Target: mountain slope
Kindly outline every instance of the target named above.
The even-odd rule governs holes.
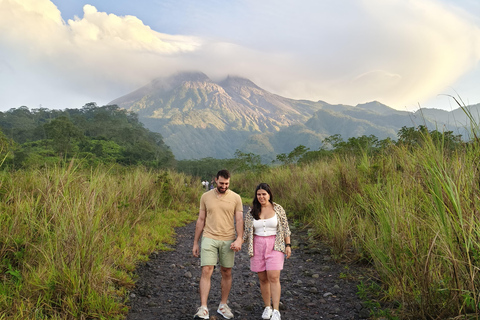
[[[115,104],[122,108],[138,113],[141,120],[149,130],[160,132],[178,159],[199,158],[210,156],[217,157],[231,157],[236,149],[240,148],[249,136],[256,133],[274,132],[290,125],[307,121],[314,112],[320,108],[320,104],[314,102],[298,101],[281,97],[268,92],[260,88],[249,80],[237,77],[229,77],[217,85],[202,73],[182,73],[166,78],[158,78],[147,85],[129,94],[114,100],[109,104]]]
[[[425,125],[432,130],[440,127],[452,131],[452,117],[465,119],[458,110],[445,114],[443,110],[430,109],[424,110],[424,114],[396,110],[375,101],[354,106],[342,105],[331,105],[323,101],[294,100],[268,92],[247,79],[230,76],[217,84],[202,72],[189,72],[156,79],[147,85],[110,103],[137,113],[143,124],[152,131],[161,133],[165,142],[171,149],[177,159],[198,159],[207,157],[222,158],[231,158],[237,149],[262,155],[263,159],[274,159],[276,154],[289,152],[301,144],[313,150],[318,149],[323,139],[334,134],[340,134],[344,140],[363,135],[374,135],[380,139],[389,137],[395,139],[398,131],[404,126],[411,127]],[[475,113],[480,108],[474,108]]]
[[[277,130],[281,127],[300,121],[306,121],[313,112],[318,109],[314,103],[307,105],[296,104],[293,100],[274,95],[260,88],[246,78],[230,77],[219,84],[213,83],[204,73],[182,73],[164,79],[160,78],[132,93],[110,102],[130,111],[138,113],[140,117],[159,119],[168,119],[169,124],[191,125],[196,128],[205,128],[212,126],[220,130],[231,129],[262,132],[266,130]]]

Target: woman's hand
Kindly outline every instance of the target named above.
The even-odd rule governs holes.
[[[292,251],[290,246],[287,246],[285,251],[286,255],[287,260],[289,257],[290,259],[291,253]]]

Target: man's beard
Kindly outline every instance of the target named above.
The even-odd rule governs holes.
[[[224,189],[222,189],[219,187],[217,187],[217,190],[218,192],[223,194],[224,193],[228,190],[228,187]]]

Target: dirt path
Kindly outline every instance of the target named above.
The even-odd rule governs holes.
[[[364,308],[356,293],[358,284],[355,280],[359,274],[359,270],[355,271],[353,267],[348,268],[344,265],[335,263],[331,257],[328,249],[323,244],[314,242],[309,238],[306,230],[292,228],[292,242],[294,246],[291,258],[287,260],[281,275],[282,290],[281,307],[282,319],[361,319],[368,318],[368,310]],[[130,312],[127,317],[128,320],[192,319],[199,304],[198,288],[201,271],[198,258],[193,257],[191,252],[193,241],[195,222],[177,229],[176,243],[172,251],[151,254],[151,260],[137,268],[138,277],[136,288],[130,295]],[[229,299],[229,305],[234,313],[235,319],[246,320],[261,319],[263,305],[260,293],[257,275],[249,270],[249,260],[245,244],[241,252],[237,253],[233,272],[233,284]],[[220,300],[220,268],[216,268],[212,277],[212,284],[209,299],[210,320],[224,319],[215,312]]]

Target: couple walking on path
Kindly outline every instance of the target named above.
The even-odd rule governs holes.
[[[216,312],[226,319],[232,319],[234,315],[227,303],[232,284],[232,269],[234,265],[235,253],[240,251],[243,243],[247,242],[248,253],[250,257],[250,269],[258,274],[261,294],[265,306],[261,319],[281,320],[279,308],[281,291],[280,278],[280,273],[283,268],[284,257],[290,258],[291,253],[290,230],[284,209],[279,204],[273,203],[273,197],[269,184],[261,183],[256,187],[252,208],[247,212],[244,222],[242,201],[239,195],[229,189],[230,181],[230,173],[226,170],[220,170],[217,174],[215,180],[217,187],[203,194],[200,201],[199,215],[196,223],[194,240],[192,252],[195,257],[200,257],[202,270],[199,287],[200,297],[200,306],[194,316],[195,319],[209,319],[208,298],[211,286],[211,277],[218,260],[220,265],[221,277],[221,299]]]

